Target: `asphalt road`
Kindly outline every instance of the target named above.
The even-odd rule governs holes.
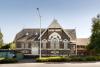
[[[100,67],[100,62],[94,62],[92,63],[24,63],[10,64],[0,64],[0,67]]]

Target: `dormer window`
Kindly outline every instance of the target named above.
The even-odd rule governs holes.
[[[27,35],[29,35],[28,31],[26,34]]]
[[[35,34],[36,35],[38,35],[37,31]]]

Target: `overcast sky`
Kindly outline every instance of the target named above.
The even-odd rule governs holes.
[[[59,24],[64,28],[72,29],[70,28],[76,28],[77,37],[79,38],[79,37],[83,38],[88,37],[91,35],[91,26],[92,22],[91,19],[97,15],[99,12],[100,14],[100,0],[0,0],[0,27],[2,32],[4,36],[4,42],[7,43],[13,41],[14,38],[16,34],[24,28],[39,28],[39,19],[36,9],[37,7],[40,8],[40,12],[42,17],[42,26],[43,28],[47,28],[50,23],[51,23],[54,18],[58,20]]]

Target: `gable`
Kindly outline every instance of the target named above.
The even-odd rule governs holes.
[[[63,32],[63,34],[65,37],[69,38],[70,40],[74,40],[75,41],[76,40],[76,32],[75,29],[63,29],[55,18],[52,22],[48,27],[47,29],[44,29],[42,27],[41,32],[42,34],[41,34],[41,37],[44,37],[45,36],[45,37],[47,36],[50,35],[50,30],[52,34],[55,31],[61,35],[62,35],[61,33]],[[24,29],[18,33],[17,34],[15,38],[15,42],[16,40],[39,40],[39,37],[40,37],[40,29],[39,28],[33,28],[33,29]],[[48,37],[47,38],[48,38]]]
[[[56,19],[54,19],[48,27],[49,28],[62,28]]]
[[[56,19],[54,19],[50,25],[48,27],[41,35],[41,37],[50,29],[54,30],[52,29],[56,30],[54,29],[62,29],[63,31],[66,35],[67,36],[69,37],[67,38],[71,38],[69,34],[67,34],[69,33],[64,30],[63,29],[60,25]]]
[[[76,38],[76,30],[74,29],[64,29],[66,33],[67,32],[70,36],[72,41],[73,40],[76,40],[77,36]]]

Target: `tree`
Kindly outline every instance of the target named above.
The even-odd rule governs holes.
[[[15,50],[16,48],[16,46],[14,42],[10,42],[12,43],[8,43],[2,46],[1,49],[8,49]]]
[[[10,49],[10,43],[4,45],[0,48],[3,49]]]
[[[93,53],[98,54],[96,55],[100,54],[100,15],[96,15],[98,16],[95,18],[93,18],[92,22],[93,20],[92,27],[91,33],[92,32],[90,39],[90,42],[87,48],[89,49],[87,50],[89,50]]]
[[[10,49],[15,50],[16,48],[16,46],[14,42],[13,42],[11,43],[10,44]]]
[[[0,30],[0,49],[2,47],[3,43],[3,35]]]

